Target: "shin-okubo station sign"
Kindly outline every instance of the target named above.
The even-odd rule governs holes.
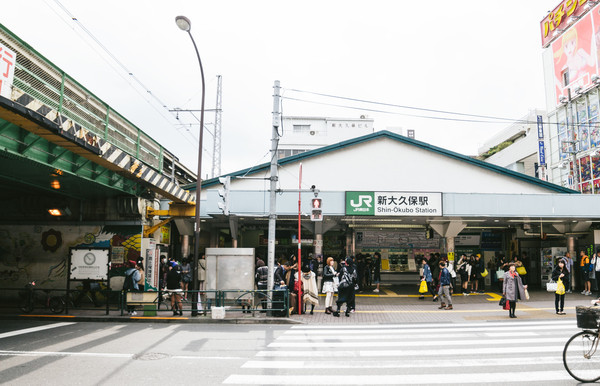
[[[429,192],[363,192],[350,191],[346,193],[346,215],[363,216],[442,216],[442,194]]]

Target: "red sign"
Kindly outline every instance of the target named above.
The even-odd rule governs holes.
[[[541,28],[542,46],[546,48],[548,44],[562,33],[571,24],[577,20],[581,16],[589,10],[594,3],[590,2],[589,5],[587,0],[566,0],[561,2],[558,6],[541,21]]]

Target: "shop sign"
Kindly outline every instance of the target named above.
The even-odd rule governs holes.
[[[591,7],[587,0],[564,0],[551,12],[541,21],[540,25],[541,29],[542,45],[544,47],[565,30],[567,26],[587,12]]]
[[[422,192],[356,192],[348,191],[346,194],[346,215],[363,216],[442,216],[442,193]]]

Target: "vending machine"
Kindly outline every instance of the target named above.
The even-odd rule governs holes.
[[[552,247],[550,248],[543,248],[541,251],[541,284],[542,288],[545,288],[546,283],[550,281],[552,272],[558,259],[564,257],[567,252],[567,247]]]

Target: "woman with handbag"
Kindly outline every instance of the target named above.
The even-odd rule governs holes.
[[[563,259],[559,259],[555,268],[552,273],[552,280],[558,282],[558,279],[562,281],[563,285],[561,293],[557,290],[555,293],[555,309],[557,315],[565,315],[564,308],[565,288],[569,288],[569,275],[567,270],[565,261]]]
[[[510,305],[509,310],[509,318],[516,318],[515,312],[516,306],[518,299],[525,299],[525,290],[527,287],[527,285],[523,285],[522,280],[518,273],[517,273],[515,264],[512,261],[509,265],[509,271],[505,273],[504,281],[503,286],[503,296]]]
[[[421,281],[425,281],[427,286],[427,288],[430,293],[433,297],[433,301],[437,301],[437,295],[433,281],[433,276],[430,267],[429,267],[427,259],[423,257],[422,259],[423,275]],[[421,294],[419,298],[421,300],[425,299],[424,298],[424,294]]]
[[[326,265],[323,271],[323,287],[322,292],[326,294],[325,305],[326,306],[325,313],[328,314],[332,314],[333,312],[332,305],[333,307],[333,302],[334,292],[337,292],[337,287],[336,280],[339,284],[338,273],[334,268],[334,260],[332,257],[328,257],[326,261]]]

